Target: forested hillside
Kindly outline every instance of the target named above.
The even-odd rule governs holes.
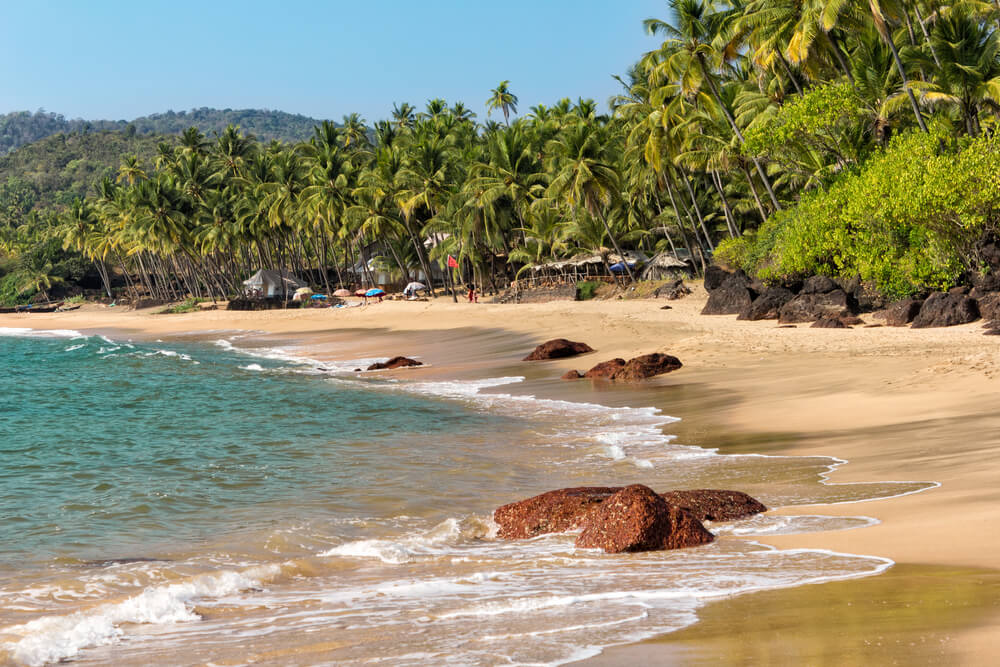
[[[202,108],[179,112],[169,111],[131,120],[100,120],[66,119],[63,115],[40,110],[36,112],[21,111],[0,115],[0,156],[19,147],[59,133],[71,134],[116,130],[126,131],[131,124],[140,135],[179,134],[193,125],[208,135],[221,132],[230,124],[265,141],[276,140],[287,142],[303,141],[311,137],[313,128],[321,121],[306,116],[278,111],[251,109],[236,110],[230,109],[218,110]]]

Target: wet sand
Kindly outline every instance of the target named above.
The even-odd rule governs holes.
[[[591,664],[744,664],[748,663],[815,664],[993,664],[991,647],[1000,634],[997,582],[1000,506],[996,475],[1000,454],[1000,418],[994,414],[999,397],[1000,339],[982,336],[979,323],[946,329],[780,329],[772,322],[737,322],[734,317],[699,317],[705,295],[697,293],[661,311],[662,301],[573,302],[509,306],[393,302],[357,309],[251,313],[206,312],[171,316],[90,308],[64,314],[1,315],[0,326],[130,332],[151,337],[194,332],[253,330],[308,346],[322,359],[324,347],[382,356],[418,354],[433,367],[420,372],[442,377],[479,377],[484,369],[509,368],[510,373],[550,379],[542,389],[553,397],[621,405],[653,405],[685,419],[671,428],[687,444],[720,448],[720,452],[834,456],[851,462],[832,473],[831,483],[901,480],[938,482],[942,486],[922,493],[860,504],[811,506],[808,513],[875,516],[881,523],[864,529],[774,537],[764,542],[782,548],[814,548],[892,558],[898,565],[877,577],[754,594],[709,605],[696,626],[648,642],[608,650]],[[556,379],[569,368],[584,369],[603,359],[657,351],[675,354],[686,364],[681,371],[637,386],[623,387],[560,382]],[[583,340],[599,351],[588,357],[523,365],[509,351],[553,337]]]

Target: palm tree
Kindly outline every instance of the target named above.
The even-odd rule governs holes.
[[[509,90],[509,80],[503,80],[495,89],[491,90],[491,96],[486,102],[489,116],[492,111],[496,109],[500,109],[504,116],[505,122],[509,127],[509,116],[512,110],[515,114],[517,110],[518,97]]]

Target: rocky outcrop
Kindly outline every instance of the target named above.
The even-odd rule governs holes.
[[[581,377],[588,378],[605,378],[610,379],[620,370],[626,365],[626,361],[620,357],[597,364],[590,369]]]
[[[743,492],[727,490],[699,489],[695,490],[672,491],[661,494],[662,498],[669,504],[677,506],[688,511],[700,521],[729,521],[744,518],[767,511],[766,507],[756,499]]]
[[[902,299],[891,304],[885,309],[874,313],[873,318],[884,320],[886,325],[896,327],[902,327],[912,322],[919,313],[924,300],[906,299]]]
[[[995,292],[984,295],[977,300],[977,304],[981,317],[985,320],[995,321],[1000,319],[1000,293]]]
[[[781,308],[796,296],[791,290],[780,287],[772,287],[766,289],[755,298],[747,308],[740,312],[738,319],[751,321],[771,319],[778,319]]]
[[[979,310],[975,300],[961,293],[946,293],[938,292],[929,296],[914,319],[912,328],[948,327],[968,323],[974,321],[979,318]]]
[[[851,328],[842,319],[834,318],[822,318],[812,323],[811,328],[833,328],[842,329]]]
[[[682,298],[692,292],[684,283],[682,279],[677,279],[659,287],[653,292],[653,296],[657,298],[664,298],[670,300],[674,300]]]
[[[595,351],[588,345],[581,342],[574,342],[562,338],[547,341],[536,347],[523,361],[533,361],[554,359],[571,357]]]
[[[652,353],[632,358],[626,362],[624,359],[618,358],[602,362],[593,367],[581,376],[577,373],[575,377],[581,377],[594,379],[601,378],[618,381],[635,381],[652,377],[674,371],[682,367],[682,363],[675,356],[659,353]],[[563,379],[575,379],[571,372],[563,375]]]
[[[727,271],[716,265],[712,265],[707,267],[705,271],[704,284],[706,291],[711,292],[718,288],[731,274]]]
[[[576,370],[570,370],[565,373],[560,379],[565,380],[576,380],[584,377]]]
[[[716,288],[710,291],[708,301],[700,313],[704,315],[715,315],[738,314],[749,307],[756,295],[750,288],[750,279],[741,271],[732,274],[728,274]],[[706,276],[706,285],[710,282]]]
[[[413,367],[423,365],[422,362],[412,359],[400,356],[396,356],[385,362],[378,362],[371,365],[366,369],[367,371],[382,370],[387,370],[406,367]]]
[[[804,281],[800,294],[826,294],[842,288],[832,279],[823,275],[816,275],[810,277]]]
[[[811,322],[826,318],[839,319],[846,316],[856,315],[856,307],[850,297],[842,290],[838,288],[830,292],[824,293],[804,293],[800,294],[780,308],[779,321],[783,323],[794,323]]]
[[[543,534],[565,532],[580,527],[584,519],[605,500],[620,490],[620,487],[577,487],[556,490],[541,494],[528,499],[505,505],[494,511],[494,520],[499,526],[498,537],[505,539],[524,539]]]
[[[599,548],[609,553],[638,552],[672,549],[702,545],[712,542],[714,538],[690,512],[667,502],[648,487],[641,485],[632,485],[622,489],[599,504],[586,518],[583,531],[576,540],[576,546],[582,548]]]

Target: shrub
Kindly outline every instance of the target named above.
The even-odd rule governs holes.
[[[599,281],[581,281],[576,283],[577,293],[577,300],[589,300],[594,298],[596,290],[603,284]]]

